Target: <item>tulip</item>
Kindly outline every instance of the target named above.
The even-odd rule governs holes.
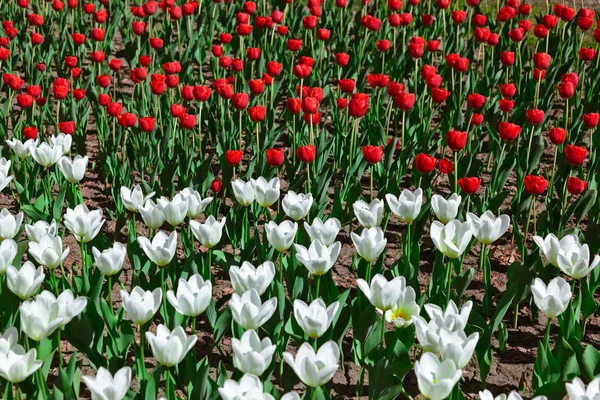
[[[77,297],[76,299],[70,289],[67,289],[60,294],[56,300],[59,305],[59,316],[62,320],[61,324],[58,326],[63,327],[69,323],[72,319],[80,314],[84,310],[87,305],[87,297]],[[45,292],[50,296],[55,297],[49,292]]]
[[[475,332],[465,339],[461,334],[452,333],[445,329],[442,329],[440,333],[440,338],[441,358],[445,361],[450,360],[459,368],[465,368],[471,359],[479,338],[479,333]]]
[[[268,393],[264,393],[262,381],[257,376],[250,374],[244,374],[238,383],[231,379],[227,379],[222,387],[218,389],[220,397],[224,400],[255,399],[271,400],[272,396]],[[292,400],[292,398],[288,398],[287,400]],[[282,397],[283,400],[285,396]]]
[[[413,322],[413,316],[419,316],[420,308],[416,301],[416,293],[412,287],[404,285],[399,295],[397,300],[389,310],[384,313],[385,321],[393,323],[398,328],[402,328],[411,325]]]
[[[159,207],[150,199],[146,199],[143,207],[139,207],[138,210],[141,215],[144,222],[150,229],[155,230],[159,228],[163,225],[165,221],[165,217],[163,213]],[[149,197],[150,195],[146,196]]]
[[[462,370],[457,368],[453,361],[447,360],[441,363],[433,353],[424,353],[420,360],[415,363],[414,369],[417,380],[419,390],[427,399],[434,400],[442,400],[449,396],[453,388],[462,377]]]
[[[195,238],[204,246],[210,249],[217,245],[221,239],[223,228],[226,222],[226,218],[224,216],[219,223],[211,214],[203,224],[194,220],[190,221],[190,227]]]
[[[590,381],[586,389],[584,382],[579,378],[574,378],[572,382],[568,382],[565,384],[568,397],[569,400],[592,400],[600,398],[600,376]]]
[[[270,221],[265,227],[268,242],[279,252],[284,252],[290,248],[295,238],[298,227],[297,222],[285,221],[278,225],[275,221]]]
[[[283,356],[288,365],[290,365],[300,380],[306,385],[313,388],[321,386],[328,382],[332,378],[339,368],[339,363],[340,351],[338,346],[334,341],[330,341],[323,344],[316,353],[311,345],[305,342],[301,346],[298,350],[295,358],[290,352],[284,352]]]
[[[78,155],[74,159],[64,156],[58,160],[58,165],[66,180],[71,183],[75,184],[82,180],[85,174],[88,162],[88,156],[82,157]]]
[[[580,279],[586,277],[600,262],[600,256],[596,255],[590,265],[590,252],[587,244],[582,245],[577,242],[574,242],[563,251],[558,253],[558,267],[567,275],[575,279]]]
[[[483,244],[487,245],[491,244],[501,237],[507,230],[510,224],[510,218],[506,215],[501,215],[496,218],[491,211],[487,211],[479,217],[472,213],[467,213],[467,220],[469,223],[474,236]]]
[[[339,255],[341,248],[341,242],[336,242],[327,248],[320,240],[317,239],[313,241],[308,249],[301,245],[295,243],[296,256],[299,262],[307,268],[312,273],[318,276],[321,276],[327,273],[334,265]]]
[[[151,261],[160,267],[164,267],[170,263],[175,255],[177,244],[177,233],[175,230],[169,235],[163,231],[158,231],[157,233],[151,241],[145,237],[139,237],[138,239],[140,247]]]
[[[188,207],[188,203],[186,197],[179,193],[170,201],[164,197],[159,198],[157,201],[157,206],[165,217],[165,221],[174,227],[180,225],[184,220],[187,215]]]
[[[9,266],[12,265],[13,261],[17,254],[17,249],[18,251],[17,245],[15,241],[11,239],[8,239],[0,242],[0,275],[4,274]]]
[[[247,330],[240,339],[232,338],[233,362],[235,368],[246,374],[252,374],[258,376],[262,375],[270,365],[277,346],[272,344],[270,338],[266,337],[261,341],[255,330]]]
[[[540,278],[536,278],[531,286],[531,291],[533,295],[533,300],[536,305],[549,319],[548,323],[550,324],[552,318],[556,317],[563,313],[566,309],[571,300],[572,294],[568,283],[562,277],[556,277],[546,286]]]
[[[560,240],[553,234],[549,234],[544,238],[537,236],[532,237],[534,241],[542,251],[549,263],[556,267],[559,267],[558,259],[560,254],[565,254],[572,245],[576,243],[578,244],[578,240],[577,236],[570,234],[565,236]]]
[[[145,196],[144,195],[141,186],[138,184],[131,189],[125,186],[121,186],[120,191],[120,196],[124,206],[128,210],[132,212],[137,212],[154,196],[155,192],[152,192]]]
[[[168,368],[172,367],[182,362],[186,355],[194,346],[197,340],[197,335],[186,336],[184,329],[179,325],[171,331],[162,324],[158,324],[156,334],[150,332],[146,332],[146,338],[152,350],[153,355],[156,360],[163,365]]]
[[[446,224],[455,218],[456,218],[461,202],[461,196],[454,193],[446,200],[441,196],[437,194],[433,195],[431,201],[431,206],[434,212],[436,217],[444,224]]]
[[[254,288],[258,293],[260,295],[264,294],[271,283],[275,275],[275,266],[272,262],[267,261],[255,268],[251,263],[244,261],[241,267],[235,266],[231,266],[229,272],[231,283],[234,291],[240,295]]]
[[[360,236],[353,232],[351,233],[351,237],[359,255],[368,262],[370,263],[376,259],[384,250],[388,240],[384,238],[384,234],[380,227],[375,228],[364,228],[361,233]]]
[[[67,228],[74,235],[75,239],[81,243],[87,243],[96,237],[105,221],[102,218],[102,210],[100,209],[90,211],[85,204],[80,204],[75,207],[75,209],[67,209],[64,219],[64,223]]]
[[[276,177],[267,182],[265,178],[259,177],[257,180],[251,179],[251,184],[254,191],[255,198],[258,203],[263,207],[267,208],[274,204],[279,198],[280,194],[280,183],[279,178]]]
[[[0,241],[7,239],[12,239],[16,237],[19,232],[23,220],[24,214],[19,212],[15,217],[8,209],[2,209],[0,212]]]
[[[70,248],[63,249],[63,245],[62,238],[54,236],[51,234],[46,234],[37,242],[29,241],[29,252],[39,264],[44,266],[50,269],[54,269],[61,265],[68,255],[70,251]]]
[[[307,336],[313,339],[319,338],[328,330],[339,307],[339,303],[334,301],[328,308],[321,298],[318,298],[309,305],[301,300],[297,299],[293,303],[295,320]]]
[[[187,203],[188,206],[187,211],[187,217],[192,219],[200,216],[204,210],[212,200],[214,198],[209,197],[202,199],[198,191],[194,190],[190,188],[184,188],[180,193]]]
[[[396,304],[406,285],[406,281],[404,277],[397,277],[388,282],[384,276],[380,274],[376,274],[369,283],[362,279],[358,279],[357,282],[358,287],[364,294],[372,305],[377,308],[378,311],[384,313],[392,308]]]
[[[422,189],[418,188],[413,193],[406,189],[403,190],[399,197],[397,197],[391,194],[386,194],[385,198],[392,212],[401,219],[402,222],[410,224],[418,217],[422,206]]]
[[[19,308],[21,321],[21,330],[31,339],[38,342],[48,337],[58,328],[62,325],[63,319],[61,316],[61,306],[54,295],[47,291],[44,291],[33,299],[22,303]]]
[[[212,299],[212,283],[209,281],[204,281],[202,277],[198,274],[194,274],[187,280],[180,278],[178,282],[177,295],[173,290],[169,290],[166,295],[169,302],[175,309],[178,313],[195,318],[206,310]],[[195,329],[194,325],[191,329]]]
[[[446,256],[452,259],[460,257],[463,253],[470,242],[473,234],[468,222],[461,222],[455,219],[450,221],[445,225],[438,221],[433,222],[430,229],[430,234],[436,248]]]
[[[357,219],[362,226],[367,228],[376,227],[380,225],[382,221],[383,217],[384,209],[384,201],[377,199],[373,199],[370,204],[369,204],[361,200],[356,201],[353,205],[354,214],[356,215]]]
[[[241,179],[237,179],[232,182],[232,187],[234,195],[236,199],[242,206],[246,207],[250,205],[255,199],[255,195],[252,183],[250,182],[245,182]]]
[[[112,248],[109,248],[101,252],[95,247],[91,248],[97,268],[106,276],[112,276],[120,272],[123,267],[126,254],[126,248],[122,243],[115,242]]]
[[[306,222],[304,222],[304,227],[309,236],[312,241],[316,240],[320,240],[322,244],[328,247],[333,244],[341,228],[341,224],[339,220],[335,217],[327,219],[324,223],[320,218],[316,217],[313,221],[312,225],[310,225]]]
[[[46,143],[42,143],[41,145],[35,148],[32,152],[32,156],[36,162],[42,166],[47,169],[55,164],[59,160],[62,155],[62,147],[58,146],[52,146]]]
[[[162,292],[161,288],[157,288],[152,291],[145,291],[138,286],[137,286],[132,289],[131,293],[127,293],[124,289],[120,291],[123,307],[131,321],[140,326],[145,325],[157,312],[161,304],[162,296]]]
[[[9,265],[6,271],[7,279],[7,284],[10,291],[16,295],[22,300],[28,299],[35,294],[43,282],[45,277],[42,266],[40,266],[36,269],[34,265],[29,261],[26,261],[18,271],[14,266]]]
[[[97,372],[96,377],[88,376],[82,376],[82,380],[86,385],[91,393],[92,398],[100,400],[122,400],[126,395],[131,385],[132,375],[131,367],[124,367],[120,369],[115,373],[114,377],[109,371],[102,367],[100,367]]]
[[[37,140],[33,139],[26,140],[24,143],[14,137],[12,140],[7,140],[6,143],[14,152],[21,160],[27,159],[32,153],[37,146]]]
[[[282,207],[286,215],[291,218],[297,221],[302,219],[306,217],[311,209],[313,202],[313,198],[311,193],[305,194],[301,193],[297,194],[293,191],[289,191],[284,197],[282,201]]]
[[[584,181],[576,177],[569,177],[567,181],[567,190],[569,194],[575,195],[579,195],[585,191],[587,187],[587,182]]]
[[[276,310],[277,304],[277,298],[272,298],[268,300],[263,304],[258,293],[255,289],[251,289],[240,295],[233,292],[229,305],[234,321],[245,329],[251,329],[255,330],[259,328],[270,319]]]
[[[5,171],[1,171],[0,169],[0,192],[6,188],[12,180],[13,178],[13,176],[9,176]]]
[[[22,382],[42,367],[43,363],[42,361],[36,359],[37,355],[36,349],[32,349],[27,352],[25,350],[21,345],[14,345],[5,353],[0,353],[0,377],[14,384],[18,384]]]

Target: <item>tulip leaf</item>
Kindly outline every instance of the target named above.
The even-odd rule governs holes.
[[[369,367],[369,399],[386,400],[392,400],[397,398],[402,392],[402,383],[400,378],[393,373],[394,369],[386,358],[380,358],[371,369]]]

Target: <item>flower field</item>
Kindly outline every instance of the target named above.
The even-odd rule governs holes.
[[[228,400],[367,399],[600,400],[600,237],[598,188],[600,96],[600,26],[594,4],[508,0],[271,0],[162,0],[3,0],[0,7],[0,392],[5,400],[223,399]]]

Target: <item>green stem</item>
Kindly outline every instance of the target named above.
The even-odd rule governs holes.
[[[546,349],[549,349],[549,339],[551,326],[552,320],[553,319],[549,318],[547,324],[546,330],[545,333],[545,337],[544,342],[545,340]]]
[[[319,298],[320,289],[321,277],[320,275],[315,275],[314,280],[315,278],[315,292],[314,299],[315,301],[318,297]]]
[[[108,276],[107,278],[108,288],[108,294],[109,306],[111,314],[114,316],[113,300],[112,295],[112,286],[113,288],[112,280],[112,276]]]

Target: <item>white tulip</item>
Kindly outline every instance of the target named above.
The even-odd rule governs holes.
[[[460,195],[454,193],[447,199],[446,199],[440,195],[436,194],[432,196],[431,201],[431,206],[438,220],[445,224],[456,218],[462,199]]]
[[[319,239],[312,241],[308,249],[302,245],[294,244],[297,253],[296,257],[301,264],[303,265],[312,273],[319,276],[326,274],[334,265],[341,251],[341,242],[336,242],[327,248]]]
[[[255,330],[246,330],[240,339],[232,338],[233,361],[234,367],[244,373],[260,376],[264,373],[271,363],[273,355],[277,347],[271,343],[270,338],[266,337],[261,341]]]
[[[255,289],[251,289],[240,295],[233,292],[229,305],[234,321],[246,329],[257,329],[270,319],[276,310],[277,304],[277,298],[271,298],[263,304],[258,293]]]
[[[182,195],[178,193],[170,202],[166,197],[162,197],[157,200],[157,206],[161,211],[165,218],[166,222],[173,226],[177,226],[181,224],[184,220],[187,215],[188,208],[188,204],[186,198]]]
[[[12,347],[16,345],[19,338],[19,334],[18,330],[14,327],[9,327],[4,333],[0,335],[0,354],[6,354]]]
[[[382,222],[385,204],[383,200],[377,199],[373,199],[370,204],[362,200],[355,201],[353,205],[353,210],[356,217],[360,224],[364,227],[370,228],[379,226]]]
[[[49,137],[48,140],[51,146],[57,148],[61,156],[69,152],[72,144],[72,135],[67,135],[63,133],[59,133],[59,135]]]
[[[51,224],[49,224],[43,220],[39,220],[32,225],[26,224],[25,227],[25,231],[29,240],[33,242],[40,242],[43,236],[48,235],[53,236],[57,236],[58,228],[55,220],[52,220]]]
[[[416,301],[416,294],[413,288],[409,286],[403,288],[395,304],[390,309],[385,312],[386,321],[393,323],[396,327],[401,328],[409,326],[413,323],[413,316],[419,315],[420,308]]]
[[[82,376],[82,380],[91,392],[92,400],[122,400],[126,395],[131,385],[132,377],[132,371],[130,367],[124,367],[120,369],[115,373],[114,377],[109,371],[102,367],[100,367],[97,372],[96,377],[88,376]]]
[[[391,194],[386,194],[385,198],[393,214],[399,217],[402,222],[407,223],[412,223],[418,216],[422,207],[423,197],[421,188],[417,188],[414,192],[404,189],[401,193],[399,197],[397,197]]]
[[[339,307],[339,303],[335,302],[328,306],[325,303],[321,298],[318,298],[308,305],[303,301],[296,298],[293,305],[295,319],[306,335],[311,338],[314,339],[321,337],[329,328]]]
[[[414,369],[417,380],[419,390],[424,397],[431,400],[442,400],[448,397],[454,387],[462,377],[462,370],[457,368],[455,364],[449,360],[442,362],[432,353],[424,353],[420,360],[415,363]]]
[[[547,287],[540,278],[536,278],[531,287],[534,301],[537,307],[550,319],[558,316],[564,312],[571,300],[572,294],[568,283],[561,277],[554,278]]]
[[[11,161],[3,157],[1,157],[0,160],[0,172],[2,172],[7,175],[9,172],[11,164]]]
[[[308,214],[312,206],[313,202],[313,197],[311,193],[305,194],[300,193],[298,194],[293,191],[289,191],[284,197],[282,201],[282,207],[286,215],[291,218],[297,221],[305,218]]]
[[[64,219],[64,224],[74,236],[76,240],[82,243],[87,243],[95,238],[99,232],[105,221],[102,218],[102,209],[98,209],[90,211],[85,204],[80,204],[75,207],[75,209],[67,209]]]
[[[491,211],[487,211],[479,217],[472,213],[467,213],[467,220],[470,224],[471,230],[478,241],[485,245],[491,244],[497,240],[507,231],[510,224],[510,217],[507,215],[501,215],[496,218]]]
[[[242,206],[246,207],[250,205],[255,199],[255,195],[253,187],[251,182],[245,182],[241,179],[237,179],[232,182],[232,187],[234,195],[236,199]]]
[[[322,345],[316,353],[311,345],[305,342],[299,348],[295,358],[290,352],[284,352],[283,356],[285,360],[291,367],[302,382],[309,387],[318,387],[323,385],[332,379],[339,367],[340,350],[337,344],[333,341],[329,341]]]
[[[155,194],[155,192],[152,192],[145,196],[144,197],[143,191],[140,185],[137,184],[131,189],[123,185],[120,189],[120,196],[124,206],[128,210],[134,212],[138,212],[144,205],[147,201],[151,199]]]
[[[195,238],[204,246],[210,249],[217,245],[221,239],[222,235],[222,232],[226,222],[226,217],[223,217],[219,223],[211,214],[203,224],[194,220],[190,221],[190,227]]]
[[[576,378],[571,382],[566,383],[566,388],[569,400],[600,400],[600,377],[597,377],[588,384],[587,389],[583,382],[580,378]]]
[[[42,236],[39,242],[30,241],[28,245],[29,247],[28,251],[38,263],[50,269],[54,269],[61,265],[70,252],[70,248],[63,249],[63,244],[61,236],[54,236],[51,234],[47,234]]]
[[[360,236],[353,232],[351,232],[351,237],[359,255],[368,262],[374,261],[383,251],[387,243],[387,239],[385,239],[383,231],[378,226],[373,228],[364,228],[361,233]]]
[[[9,290],[23,300],[28,299],[35,294],[43,282],[45,277],[42,266],[40,266],[36,269],[34,265],[29,261],[26,261],[18,271],[13,265],[9,266],[6,272],[7,276],[7,283]]]
[[[511,391],[509,395],[501,394],[495,397],[488,389],[479,392],[480,400],[523,400],[521,395],[515,391]],[[547,396],[536,396],[531,400],[547,400]]]
[[[559,253],[557,261],[558,261],[558,267],[567,275],[575,279],[580,279],[586,277],[600,262],[600,257],[596,254],[590,265],[590,255],[589,248],[587,244],[582,245],[577,242],[573,242],[567,249]]]
[[[335,240],[341,228],[341,224],[339,220],[334,217],[329,219],[324,222],[318,217],[313,220],[312,226],[305,222],[304,223],[304,227],[310,238],[312,242],[317,239],[321,241],[325,246],[330,246]]]
[[[150,229],[155,230],[159,229],[163,225],[165,221],[165,217],[163,213],[160,208],[155,204],[153,200],[149,199],[145,202],[144,206],[139,208],[139,212],[144,222]]]
[[[406,286],[405,278],[401,276],[395,278],[388,282],[388,281],[382,274],[376,274],[371,280],[370,284],[361,278],[357,280],[358,287],[364,294],[372,305],[377,308],[381,313],[391,309],[396,302]]]
[[[7,269],[13,262],[17,254],[17,244],[11,239],[6,239],[0,243],[0,275],[4,274],[7,270]]]
[[[36,349],[32,349],[26,353],[21,345],[14,345],[6,354],[0,353],[0,376],[7,381],[16,384],[20,383],[26,379],[39,369],[43,365],[43,361],[35,359],[37,356]]]
[[[533,238],[534,242],[538,245],[549,262],[556,267],[558,267],[558,257],[561,252],[565,252],[573,243],[579,243],[577,236],[572,234],[564,236],[560,241],[554,234],[548,234],[545,239],[539,236],[534,236]]]
[[[84,177],[88,162],[88,156],[82,157],[78,154],[74,159],[64,156],[59,159],[58,164],[60,170],[67,181],[74,184],[80,182]]]
[[[5,172],[4,171],[0,171],[0,192],[4,190],[7,187],[14,177],[9,175]]]
[[[244,261],[241,267],[237,266],[231,266],[229,272],[231,283],[234,291],[240,295],[251,289],[255,289],[259,295],[263,295],[271,283],[275,275],[275,266],[271,261],[267,261],[255,268],[251,263]]]
[[[63,155],[61,147],[52,146],[44,142],[42,143],[32,151],[32,156],[36,162],[46,169],[52,166],[57,163],[61,156]]]
[[[453,332],[464,330],[466,326],[473,306],[473,302],[469,300],[463,304],[460,310],[453,300],[451,299],[444,310],[440,307],[434,304],[429,303],[424,306],[427,313],[432,320],[438,317],[442,318],[444,322],[443,326],[450,331]]]
[[[113,246],[101,252],[95,247],[91,248],[97,268],[106,276],[112,276],[120,272],[123,266],[126,255],[126,249],[124,245],[116,241]]]
[[[270,221],[265,227],[268,242],[279,252],[287,251],[292,245],[297,233],[298,226],[297,222],[293,222],[285,220],[278,225],[275,221]]]
[[[0,241],[7,239],[13,239],[18,234],[24,217],[23,213],[18,213],[15,217],[8,209],[2,209],[0,212]]]
[[[261,206],[266,208],[271,206],[279,199],[280,193],[280,181],[278,177],[273,178],[268,182],[262,176],[255,180],[251,178],[252,187],[254,191],[254,195],[256,200]]]
[[[26,140],[24,143],[14,137],[12,140],[7,140],[6,143],[21,160],[24,160],[31,156],[33,151],[37,145],[37,141],[33,139]]]
[[[191,219],[196,218],[200,216],[204,210],[213,199],[212,197],[208,197],[204,199],[202,199],[198,191],[194,190],[191,188],[186,188],[181,191],[181,195],[186,199],[188,205],[187,216]]]
[[[163,324],[159,324],[155,334],[151,332],[146,332],[146,338],[152,350],[153,356],[158,362],[167,367],[172,367],[180,363],[194,346],[198,337],[194,334],[188,337],[182,327],[178,326],[171,331]]]
[[[212,299],[212,284],[210,280],[205,281],[199,274],[193,274],[187,281],[183,278],[179,278],[176,295],[173,290],[169,290],[166,295],[169,302],[175,309],[180,314],[192,317],[196,317],[205,311],[209,305]]]
[[[479,334],[476,332],[472,334],[465,340],[463,335],[451,332],[443,328],[440,332],[440,348],[441,358],[444,360],[451,360],[459,368],[465,368],[471,359],[479,338]]]
[[[60,305],[55,296],[48,291],[44,291],[32,300],[26,301],[21,304],[19,308],[21,321],[21,329],[29,338],[35,341],[40,341],[46,338],[62,325],[63,319],[60,314]]]
[[[454,219],[445,225],[438,221],[433,222],[430,229],[430,234],[435,246],[441,253],[450,258],[454,259],[460,257],[466,249],[470,242],[473,234],[469,223]]]
[[[273,396],[263,391],[263,385],[261,381],[257,376],[250,374],[246,374],[240,379],[239,383],[231,379],[227,379],[224,384],[223,387],[218,389],[220,395],[222,400],[274,400]]]
[[[151,319],[158,310],[160,306],[162,298],[162,292],[161,288],[157,288],[152,291],[145,291],[139,287],[135,287],[130,294],[123,290],[120,291],[123,307],[127,313],[129,319],[137,325],[144,325]]]
[[[87,305],[87,298],[80,296],[76,298],[74,296],[70,289],[67,289],[58,296],[57,301],[59,305],[59,316],[62,320],[60,326],[62,327],[68,324],[72,319],[80,314],[84,310]]]
[[[177,233],[175,230],[169,235],[163,231],[158,231],[151,242],[147,237],[139,237],[138,240],[141,248],[151,261],[160,267],[164,267],[170,263],[175,255],[177,247]]]

